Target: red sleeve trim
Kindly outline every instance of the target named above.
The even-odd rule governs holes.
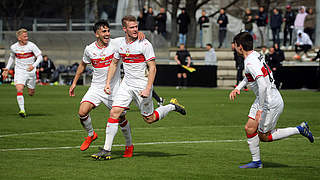
[[[155,60],[157,58],[153,57],[146,60],[147,61]]]
[[[247,133],[247,138],[252,138],[256,136],[257,134],[257,132],[255,132],[255,133],[250,135],[248,134]]]
[[[249,116],[248,116],[250,119],[255,120],[255,118],[253,118]]]

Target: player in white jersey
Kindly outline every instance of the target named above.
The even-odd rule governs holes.
[[[118,120],[121,114],[125,109],[129,109],[130,104],[133,100],[139,108],[142,115],[145,121],[150,124],[159,120],[166,116],[169,111],[176,111],[184,115],[186,114],[184,107],[178,104],[177,100],[173,98],[168,105],[162,106],[154,110],[152,95],[153,84],[156,73],[155,55],[151,44],[148,40],[138,41],[137,40],[138,27],[136,18],[132,16],[125,16],[122,20],[123,29],[126,34],[126,38],[120,38],[119,45],[109,69],[105,90],[106,93],[111,95],[112,93],[111,80],[117,70],[120,59],[122,60],[125,74],[118,90],[114,95],[114,100],[108,121],[106,132],[106,136],[104,148],[99,152],[92,155],[93,158],[98,159],[111,159],[111,147],[118,128],[119,120]]]
[[[308,138],[311,143],[315,142],[313,136],[306,122],[303,122],[300,126],[280,129],[276,129],[276,124],[284,107],[284,103],[281,96],[274,83],[272,72],[266,64],[263,56],[255,51],[253,49],[253,39],[251,35],[245,31],[235,36],[234,40],[237,52],[244,56],[245,72],[246,77],[243,80],[229,95],[230,100],[234,100],[236,96],[240,94],[240,90],[248,84],[256,96],[256,98],[250,109],[248,122],[246,124],[245,129],[248,140],[247,140],[252,157],[252,162],[239,167],[242,168],[262,168],[262,163],[260,159],[259,141],[268,142],[282,139],[296,134],[300,134]]]
[[[81,75],[86,68],[87,64],[91,64],[93,69],[93,76],[90,88],[89,89],[83,98],[80,104],[79,112],[78,112],[80,119],[81,124],[88,133],[88,137],[85,137],[85,140],[80,147],[81,150],[84,151],[89,148],[90,144],[98,137],[92,126],[90,114],[91,110],[103,103],[108,109],[112,108],[113,97],[119,86],[120,82],[120,72],[118,68],[110,83],[111,88],[112,87],[113,92],[110,96],[104,92],[104,88],[106,83],[107,74],[109,67],[114,55],[115,50],[117,47],[116,39],[110,39],[110,30],[109,23],[103,20],[96,23],[95,24],[93,29],[97,40],[85,48],[83,58],[78,68],[72,84],[69,90],[69,96],[75,96],[75,91],[76,85]],[[119,118],[119,124],[124,135],[126,140],[126,146],[125,150],[124,157],[132,157],[133,149],[131,133],[129,122],[125,118],[125,112],[123,112]],[[142,32],[140,35],[140,39],[144,39],[144,35]]]
[[[25,117],[27,115],[25,111],[24,102],[23,91],[25,86],[27,86],[29,96],[33,96],[35,92],[36,78],[36,67],[42,60],[41,50],[33,43],[28,40],[28,34],[27,30],[22,28],[17,31],[16,34],[18,41],[10,47],[10,56],[6,68],[3,69],[3,79],[7,78],[8,72],[14,60],[15,60],[15,68],[14,81],[17,92],[17,101],[20,109],[19,114],[20,116]]]

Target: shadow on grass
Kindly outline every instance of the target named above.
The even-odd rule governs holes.
[[[309,168],[311,169],[316,167],[308,166],[292,166],[285,164],[277,163],[273,162],[269,162],[263,161],[263,168]],[[241,163],[241,165],[244,165],[248,163],[246,163]]]
[[[27,117],[32,116],[36,117],[37,115],[37,117],[46,116],[53,116],[53,114],[51,114],[45,113],[47,114],[43,113],[30,113],[32,114],[27,114]]]

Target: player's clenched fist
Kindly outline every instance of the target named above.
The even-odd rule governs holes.
[[[238,93],[239,96],[240,94],[240,90],[236,89],[234,89],[229,95],[230,100],[233,100],[234,101]]]
[[[105,93],[109,95],[111,94],[110,87],[110,85],[106,85],[104,89]]]

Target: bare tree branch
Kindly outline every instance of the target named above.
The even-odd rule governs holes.
[[[196,6],[196,9],[202,8],[200,7],[206,4],[212,0],[205,0],[203,1]]]
[[[226,9],[225,10],[237,3],[239,0],[235,0],[228,5],[222,8]],[[217,11],[214,13],[208,16],[209,17],[213,17],[220,12],[218,11],[220,10]]]

